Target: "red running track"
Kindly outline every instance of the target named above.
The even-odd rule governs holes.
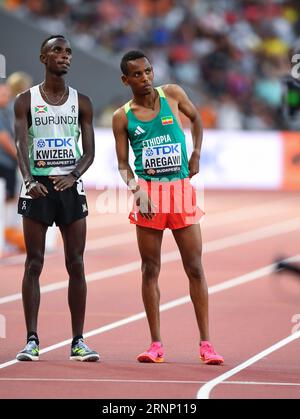
[[[198,336],[192,305],[188,298],[188,285],[172,235],[166,231],[163,247],[164,260],[160,279],[162,312],[161,316],[162,332],[166,354],[166,364],[138,364],[135,356],[148,347],[150,339],[140,294],[140,264],[133,226],[128,224],[126,214],[100,215],[94,210],[98,192],[90,191],[89,195],[90,209],[88,239],[85,263],[88,282],[88,299],[85,332],[91,332],[87,340],[89,345],[101,353],[101,363],[77,363],[69,361],[70,322],[67,300],[66,275],[61,244],[56,252],[47,256],[41,280],[43,290],[39,320],[40,347],[47,350],[36,363],[14,362],[15,354],[24,346],[25,329],[20,295],[24,256],[1,260],[0,314],[6,319],[6,338],[0,340],[0,398],[38,398],[157,399],[191,399],[204,395],[205,384],[241,365],[247,360],[289,336],[295,325],[291,320],[299,311],[300,281],[286,274],[274,275],[270,266],[276,255],[294,256],[300,253],[299,238],[300,223],[299,210],[300,198],[294,193],[252,192],[206,192],[205,201],[206,216],[202,224],[204,247],[204,265],[210,290],[210,316],[211,338],[216,348],[225,358],[225,366],[206,366],[198,360]],[[300,366],[298,361],[299,343],[297,339],[217,384],[209,394],[209,398],[300,398]]]

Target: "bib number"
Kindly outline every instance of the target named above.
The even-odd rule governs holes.
[[[157,176],[168,175],[180,172],[181,170],[182,160],[181,145],[179,142],[174,144],[162,145],[150,147],[143,148],[142,161],[143,159],[143,168],[146,174],[150,176]]]
[[[33,138],[33,145],[34,167],[39,168],[60,167],[73,166],[76,162],[76,149],[74,137],[64,137],[60,138]]]

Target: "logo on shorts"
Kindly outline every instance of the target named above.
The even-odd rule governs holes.
[[[25,199],[22,203],[22,211],[26,210],[26,202]]]
[[[87,204],[82,204],[82,209],[83,213],[88,211]]]

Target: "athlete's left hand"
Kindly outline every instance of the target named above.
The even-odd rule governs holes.
[[[72,175],[68,175],[66,176],[49,176],[49,180],[50,178],[52,180],[54,185],[54,189],[58,191],[63,191],[73,186],[76,181],[76,180]]]
[[[199,173],[199,171],[200,155],[198,154],[199,153],[193,152],[190,158],[189,163],[189,178],[191,178],[198,173]]]

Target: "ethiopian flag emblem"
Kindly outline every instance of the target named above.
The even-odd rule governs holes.
[[[168,117],[163,117],[161,118],[162,124],[163,125],[168,125],[173,124],[173,116],[166,116]]]
[[[35,113],[44,113],[48,112],[47,106],[45,105],[39,105],[35,107]]]

